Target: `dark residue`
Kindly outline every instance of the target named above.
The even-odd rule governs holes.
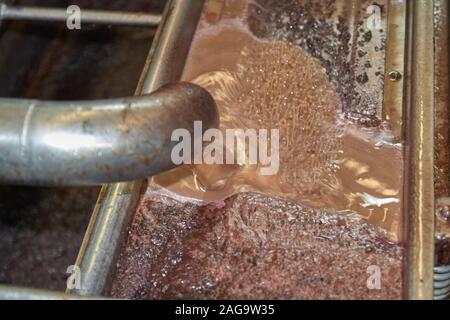
[[[312,56],[320,60],[330,80],[334,85],[342,101],[342,109],[349,119],[361,124],[366,125],[381,123],[377,116],[380,112],[379,107],[374,106],[373,101],[374,97],[367,97],[365,90],[357,87],[355,81],[361,85],[367,85],[370,79],[368,74],[360,74],[367,62],[360,59],[367,57],[367,45],[373,41],[373,33],[362,28],[364,21],[356,21],[354,26],[350,25],[349,12],[346,12],[334,19],[337,9],[337,1],[333,0],[313,1],[306,0],[302,1],[288,0],[282,2],[267,0],[256,0],[256,5],[249,5],[250,12],[248,19],[251,31],[259,38],[268,39],[283,39],[303,48]],[[364,1],[358,4],[359,9],[363,12],[372,2]],[[380,91],[383,86],[383,78],[377,77]],[[374,50],[381,53],[385,47],[377,46]],[[362,20],[364,15],[357,15]],[[358,72],[356,65],[360,65]]]

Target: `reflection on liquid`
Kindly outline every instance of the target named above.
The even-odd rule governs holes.
[[[280,129],[280,172],[273,176],[261,176],[258,172],[258,166],[242,165],[204,165],[186,166],[154,178],[153,182],[180,199],[205,201],[210,202],[223,200],[238,192],[255,191],[297,202],[315,208],[324,208],[344,214],[359,215],[389,231],[393,240],[399,239],[403,161],[401,145],[393,144],[387,123],[370,129],[360,127],[345,120],[340,102],[319,61],[309,56],[301,49],[282,41],[264,42],[256,39],[252,36],[241,18],[231,16],[210,22],[206,14],[200,24],[193,43],[183,79],[201,85],[213,95],[220,109],[222,130],[229,128]]]

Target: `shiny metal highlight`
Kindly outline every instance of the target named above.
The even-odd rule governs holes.
[[[181,83],[167,86],[150,95],[113,100],[77,102],[47,102],[34,100],[0,99],[0,183],[14,185],[65,186],[94,185],[142,179],[176,167],[171,160],[172,147],[178,142],[171,142],[172,131],[183,127],[193,133],[195,120],[202,121],[205,129],[218,126],[218,112],[214,101],[207,91],[193,84]]]
[[[161,20],[161,15],[126,12],[117,11],[119,12],[110,11],[82,9],[80,13],[81,15],[81,23],[99,24],[128,26],[145,27],[157,27]],[[66,22],[69,16],[66,9],[39,7],[11,6],[0,3],[0,20],[16,20],[39,21],[53,21]]]

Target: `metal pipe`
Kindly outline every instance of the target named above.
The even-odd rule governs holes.
[[[63,300],[106,300],[106,298],[100,297],[93,297],[89,298],[66,294],[63,293],[37,289],[25,288],[10,286],[0,285],[0,300]]]
[[[405,158],[409,160],[406,177],[409,182],[405,194],[405,208],[407,249],[406,266],[406,297],[413,300],[422,299],[432,300],[434,296],[433,282],[435,251],[435,209],[434,186],[434,151],[435,123],[434,72],[435,68],[434,53],[434,1],[415,0],[410,2],[413,7],[410,13],[409,27],[411,34],[409,51],[412,57],[409,62],[407,79],[408,87],[408,137],[409,147]]]
[[[78,102],[48,102],[32,100],[8,99],[0,99],[0,182],[4,184],[54,186],[64,186],[93,185],[143,179],[173,168],[171,157],[171,150],[175,143],[170,140],[174,129],[184,128],[193,133],[194,121],[201,120],[205,129],[218,125],[218,113],[214,101],[207,91],[193,84],[180,83],[166,86],[150,95],[113,100]]]
[[[97,10],[92,10],[82,9],[80,12],[81,18],[80,16],[81,23],[103,24],[110,25],[134,26],[143,27],[157,27],[161,20],[161,15],[153,14],[134,13]],[[55,21],[66,22],[71,15],[72,14],[70,10],[66,9],[39,7],[11,6],[4,4],[0,4],[0,20],[17,20],[40,21]]]

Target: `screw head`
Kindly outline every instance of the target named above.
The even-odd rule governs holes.
[[[393,82],[398,81],[402,78],[402,74],[398,71],[392,71],[390,72],[389,72],[388,76],[389,80],[393,81],[395,81]]]

